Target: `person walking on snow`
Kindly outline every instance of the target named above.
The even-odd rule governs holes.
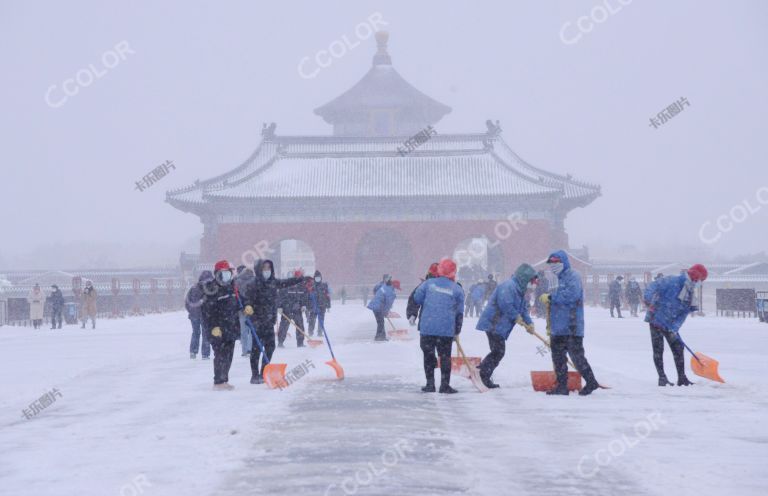
[[[278,346],[283,348],[290,323],[289,319],[291,320],[303,330],[305,330],[304,321],[304,314],[309,304],[307,282],[302,270],[300,268],[294,272],[294,279],[300,281],[282,290],[280,294],[280,300],[278,304],[278,313],[282,315],[278,331]],[[303,347],[304,337],[301,332],[296,332],[297,347]]]
[[[316,322],[319,316],[321,322],[324,322],[325,315],[326,311],[330,311],[331,305],[331,295],[329,287],[327,283],[323,281],[322,275],[320,271],[316,269],[313,279],[309,284],[309,296],[310,302],[314,298],[320,315],[316,312],[314,304],[309,305],[308,326],[308,335],[313,336]],[[318,336],[322,336],[322,331],[318,328]]]
[[[441,383],[438,392],[448,394],[458,393],[450,386],[451,366],[451,351],[454,338],[460,334],[463,321],[464,299],[464,290],[455,282],[457,265],[452,259],[441,259],[438,265],[438,277],[427,280],[418,287],[414,295],[414,302],[421,307],[421,315],[419,324],[420,338],[420,346],[424,355],[423,363],[427,384],[422,388],[422,392],[435,392],[435,369],[437,365],[436,352],[440,359]]]
[[[243,264],[237,267],[234,283],[235,287],[239,294],[244,294],[247,292],[249,285],[253,283],[254,279],[254,273],[250,268],[246,268]],[[240,334],[241,350],[241,357],[249,356],[252,348],[252,337],[250,331],[245,323],[246,316],[241,309],[238,313],[241,335]]]
[[[616,279],[609,284],[609,296],[610,312],[612,319],[614,316],[614,308],[616,308],[618,314],[618,318],[624,318],[621,314],[621,299],[622,289],[621,284],[623,280],[623,276],[619,275]]]
[[[248,288],[245,294],[241,295],[244,302],[244,314],[249,318],[264,349],[266,357],[262,356],[257,343],[253,341],[250,353],[251,379],[250,384],[263,384],[263,369],[272,358],[276,345],[274,327],[277,320],[278,308],[278,291],[304,283],[306,278],[300,277],[281,279],[275,279],[274,266],[272,260],[258,260],[254,267],[255,278]]]
[[[552,253],[548,259],[547,264],[558,279],[558,285],[553,293],[541,295],[542,302],[550,305],[551,343],[552,358],[557,380],[557,386],[546,394],[553,395],[568,395],[567,380],[568,365],[566,355],[570,356],[577,369],[585,380],[587,385],[578,393],[583,396],[591,394],[594,390],[600,387],[585,356],[583,345],[585,327],[584,323],[583,290],[580,274],[571,268],[570,262],[566,253],[562,250]]]
[[[210,351],[210,345],[208,341],[207,334],[203,330],[205,327],[202,317],[202,307],[205,299],[204,286],[214,281],[213,272],[205,270],[201,272],[197,284],[193,285],[188,291],[185,300],[185,305],[192,328],[192,332],[189,349],[191,359],[195,359],[199,349],[203,360],[209,359]]]
[[[480,280],[470,288],[470,316],[480,317],[486,296],[486,284],[484,281]]]
[[[375,317],[377,325],[377,329],[374,341],[388,341],[384,328],[384,320],[391,309],[396,297],[395,293],[395,289],[400,290],[400,285],[399,281],[393,281],[391,276],[387,276],[387,280],[380,286],[374,297],[367,306],[373,313]]]
[[[638,316],[638,311],[642,296],[642,290],[640,285],[634,277],[631,277],[627,285],[626,294],[629,305],[630,306],[631,316],[636,317]]]
[[[55,284],[51,286],[52,292],[49,297],[51,305],[51,329],[62,329],[62,316],[65,300],[62,291]]]
[[[491,295],[487,305],[478,322],[476,329],[486,333],[490,349],[489,354],[484,358],[479,367],[480,376],[483,383],[487,388],[497,388],[500,386],[491,380],[491,376],[505,355],[506,342],[516,323],[525,328],[528,333],[534,333],[534,325],[530,316],[526,292],[538,283],[539,276],[534,268],[528,264],[522,264],[517,269],[514,276],[507,281],[499,285]]]
[[[665,338],[672,351],[678,377],[677,386],[684,386],[692,385],[685,374],[684,353],[684,347],[678,333],[689,314],[699,309],[692,304],[696,290],[708,276],[708,270],[701,264],[696,264],[679,276],[670,276],[655,280],[646,290],[644,297],[647,308],[646,322],[649,321],[654,362],[658,376],[658,386],[674,385],[667,379],[663,364],[664,342]]]
[[[92,329],[95,329],[95,319],[97,311],[96,303],[97,299],[97,292],[93,286],[92,281],[88,280],[82,294],[82,303],[81,307],[82,315],[82,324],[81,328],[85,329],[89,316],[92,323]]]
[[[418,286],[410,294],[407,304],[406,311],[406,316],[411,326],[416,326],[420,315],[421,307],[413,300]],[[438,263],[436,262],[431,264],[424,278],[421,282],[422,283],[427,280],[438,277],[437,271],[438,267]]]
[[[205,298],[202,307],[202,318],[205,325],[204,331],[214,351],[213,367],[214,371],[214,390],[230,390],[235,388],[228,383],[230,370],[236,342],[240,335],[238,312],[240,308],[233,283],[233,271],[227,260],[217,261],[214,267],[214,280],[204,283]]]
[[[27,299],[29,306],[30,319],[32,322],[34,329],[39,329],[42,325],[44,314],[44,310],[45,296],[37,282],[28,294]]]

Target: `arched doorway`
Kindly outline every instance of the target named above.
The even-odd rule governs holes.
[[[384,273],[390,274],[396,279],[404,279],[412,274],[413,257],[411,245],[406,237],[397,231],[390,229],[378,229],[366,233],[357,245],[355,265],[357,281],[361,284],[374,284],[380,280]]]
[[[314,253],[310,245],[302,240],[292,239],[285,239],[271,245],[268,258],[272,259],[275,267],[276,276],[282,278],[282,277],[293,276],[295,270],[301,268],[305,274],[312,275],[316,269],[316,261]]]
[[[457,275],[457,279],[464,284],[470,284],[482,280],[486,280],[488,274],[493,274],[498,281],[504,270],[503,253],[498,243],[494,244],[489,241],[487,237],[481,236],[479,237],[467,238],[459,243],[454,250],[453,256],[458,268]]]

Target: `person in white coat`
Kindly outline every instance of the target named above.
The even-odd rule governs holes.
[[[44,311],[44,305],[46,297],[40,288],[39,284],[35,284],[34,288],[28,293],[27,299],[30,309],[30,320],[32,321],[34,329],[38,329],[42,326]]]

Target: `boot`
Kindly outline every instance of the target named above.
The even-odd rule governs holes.
[[[482,373],[480,373],[481,382],[488,388],[490,389],[499,388],[500,386],[492,381],[490,377]]]
[[[680,386],[684,386],[695,385],[684,375],[683,375],[678,378],[677,385]]]
[[[563,388],[556,386],[555,388],[551,390],[546,393],[548,395],[563,395],[568,396],[569,394],[567,387]]]
[[[263,379],[261,375],[255,375],[251,377],[250,384],[263,384]]]
[[[585,396],[589,395],[594,391],[599,388],[599,384],[596,382],[588,382],[585,386],[578,394],[581,396]]]
[[[663,387],[670,386],[674,386],[674,384],[670,382],[666,376],[661,376],[663,377],[659,377],[658,384],[658,386]]]
[[[190,353],[190,359],[194,359],[192,360],[196,359],[196,354],[194,353]]]
[[[378,342],[386,342],[390,340],[384,335],[378,335],[375,337],[375,341]]]
[[[459,392],[453,388],[448,384],[444,383],[442,383],[439,389],[439,393],[448,394],[454,394]]]
[[[234,389],[234,386],[232,386],[227,383],[223,383],[219,384],[214,384],[213,386],[213,390],[216,391],[226,391]]]
[[[81,328],[81,329],[85,329],[85,324],[86,326],[85,322],[83,322]]]
[[[436,388],[435,385],[434,380],[428,380],[425,386],[421,388],[422,392],[428,393],[432,393],[436,392]]]
[[[279,347],[277,348],[284,348],[284,344],[281,342],[279,342],[277,346]]]

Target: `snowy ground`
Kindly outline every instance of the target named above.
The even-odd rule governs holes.
[[[603,310],[588,309],[586,350],[600,381],[612,387],[588,397],[550,397],[531,391],[529,371],[551,368],[550,357],[537,352],[538,341],[517,329],[510,339],[507,354],[494,378],[503,388],[480,395],[465,378],[453,377],[459,395],[421,394],[423,379],[418,341],[373,343],[373,316],[358,302],[334,307],[326,322],[348,378],[338,382],[325,364],[327,349],[279,349],[275,359],[293,366],[308,358],[318,367],[283,392],[250,385],[248,362],[237,353],[231,374],[234,392],[211,392],[212,362],[188,359],[189,324],[184,313],[100,322],[97,331],[68,327],[61,331],[0,328],[4,352],[0,367],[0,495],[306,495],[373,494],[431,495],[435,494],[510,495],[762,495],[768,492],[768,388],[765,384],[768,326],[752,320],[701,318],[690,320],[683,332],[691,347],[719,358],[726,386],[699,380],[693,388],[657,388],[647,328],[640,319],[611,320]],[[463,339],[471,356],[488,352],[484,335],[474,330],[475,319],[466,319]],[[55,386],[63,396],[29,421],[21,410]],[[666,353],[668,375],[675,377],[670,351]],[[403,300],[395,307],[404,315]]]

